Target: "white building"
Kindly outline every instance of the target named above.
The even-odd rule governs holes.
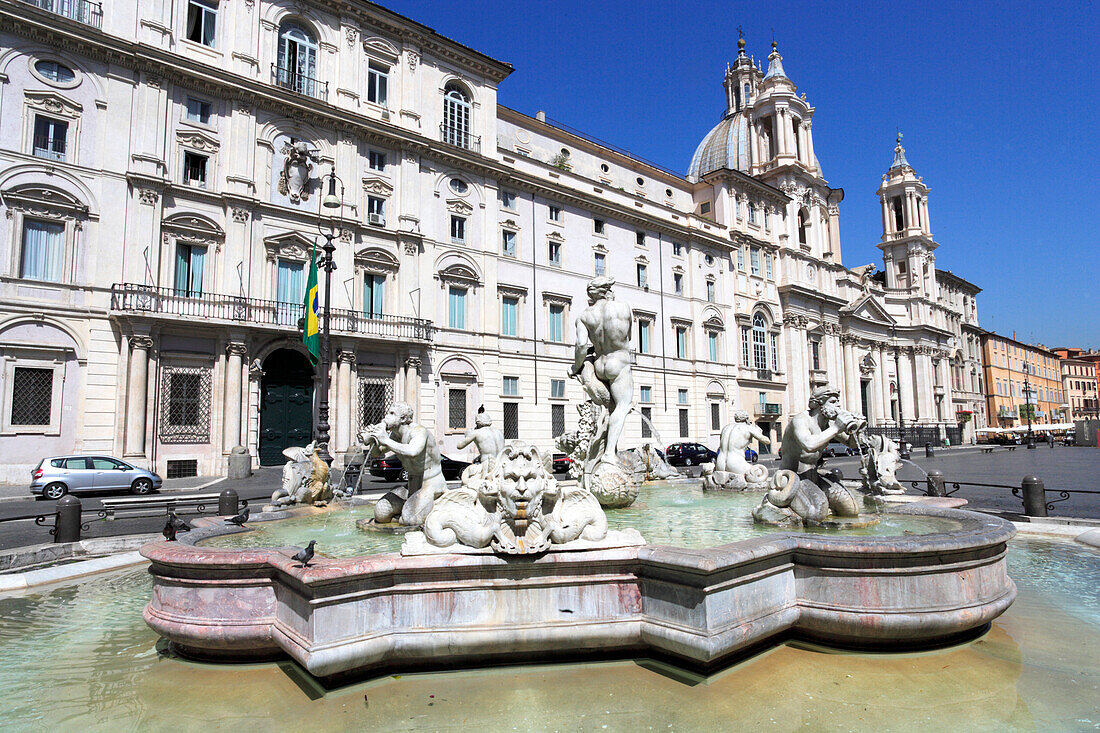
[[[4,357],[0,480],[21,482],[42,456],[85,450],[116,454],[166,473],[221,474],[230,448],[244,444],[259,463],[281,463],[283,447],[308,443],[320,376],[305,356],[297,329],[310,251],[319,236],[321,177],[334,169],[344,192],[337,228],[332,308],[332,450],[338,455],[395,398],[409,400],[449,454],[482,403],[509,435],[549,448],[553,435],[575,426],[579,385],[565,377],[572,356],[573,320],[585,303],[584,284],[596,273],[610,274],[636,314],[636,400],[626,441],[641,441],[651,420],[666,443],[683,436],[712,443],[733,406],[745,406],[774,436],[816,383],[843,384],[845,400],[881,427],[895,424],[899,400],[906,425],[954,426],[958,410],[983,411],[977,374],[977,287],[935,270],[926,188],[898,149],[882,186],[885,278],[842,265],[838,218],[843,191],[827,186],[813,151],[812,108],[786,75],[774,46],[766,74],[740,51],[725,80],[727,111],[680,176],[570,130],[498,105],[495,90],[513,69],[376,4],[275,1],[151,0],[106,3],[0,0],[0,204],[6,224],[0,235],[0,352]],[[305,188],[291,152],[295,143],[314,152]]]

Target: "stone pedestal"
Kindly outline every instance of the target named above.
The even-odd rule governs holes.
[[[237,446],[231,449],[227,460],[228,464],[228,480],[237,480],[247,478],[252,475],[251,465],[252,461],[251,457],[247,449],[243,446]]]

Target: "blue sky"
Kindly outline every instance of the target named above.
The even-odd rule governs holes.
[[[764,2],[569,0],[529,2],[483,0],[479,2],[384,0],[382,4],[516,68],[499,89],[499,102],[529,114],[544,109],[550,117],[675,170],[685,171],[696,145],[723,113],[722,74],[736,56],[737,25],[744,27],[748,52],[766,60],[773,28],[787,74],[815,107],[813,131],[816,152],[830,186],[846,190],[840,213],[843,262],[849,267],[880,261],[881,215],[874,192],[891,161],[897,127],[902,130],[908,159],[930,188],[929,207],[939,266],[982,286],[978,310],[983,327],[1030,342],[1100,347],[1100,241],[1098,76],[1100,12],[1093,3],[1049,4],[927,2],[913,3]]]

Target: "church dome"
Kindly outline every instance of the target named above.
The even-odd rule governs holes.
[[[751,160],[748,123],[743,112],[737,112],[727,115],[706,135],[695,151],[686,177],[692,181],[697,181],[710,172],[726,168],[747,172],[751,164]]]

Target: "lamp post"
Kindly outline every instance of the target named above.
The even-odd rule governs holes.
[[[1030,371],[1029,366],[1026,362],[1023,365],[1023,370],[1025,375],[1024,382],[1025,403],[1027,423],[1027,449],[1035,449],[1036,447],[1032,430],[1031,418],[1030,401],[1031,387],[1030,389],[1029,376]]]
[[[903,411],[903,402],[900,387],[901,383],[900,362],[900,351],[899,342],[896,335],[896,327],[892,327],[892,344],[894,352],[895,368],[895,373],[897,381],[898,403],[899,449],[899,457],[903,460],[908,460],[910,456],[905,438],[905,433]]]
[[[329,440],[330,428],[329,420],[330,322],[330,307],[332,274],[336,268],[334,259],[335,247],[333,240],[340,236],[341,232],[337,217],[342,209],[344,188],[342,180],[335,175],[334,166],[331,166],[329,175],[321,177],[322,189],[327,191],[320,201],[318,216],[318,231],[326,239],[323,248],[324,256],[320,264],[325,273],[325,280],[323,310],[321,317],[320,366],[321,386],[316,439],[321,448],[320,458],[331,465],[333,458],[329,450]],[[328,209],[329,217],[327,227],[324,222],[324,209]],[[337,182],[341,183],[339,197],[336,191]],[[327,179],[327,190],[324,184]]]

